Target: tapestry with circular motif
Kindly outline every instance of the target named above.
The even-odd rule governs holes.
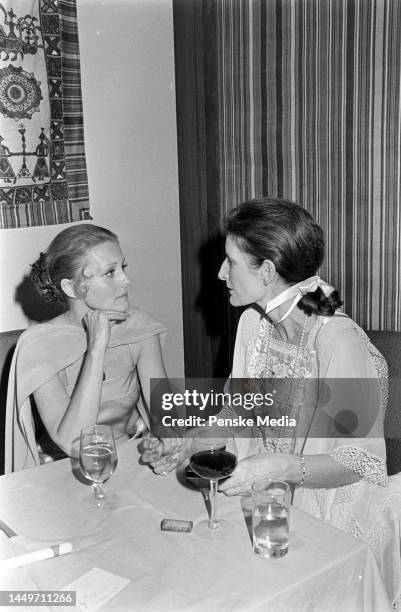
[[[42,96],[39,82],[35,78],[33,74],[29,74],[21,67],[15,67],[11,65],[6,68],[0,69],[0,112],[7,117],[15,119],[31,118],[34,112],[39,112],[39,107]]]

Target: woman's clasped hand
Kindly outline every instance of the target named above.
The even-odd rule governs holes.
[[[158,438],[151,435],[147,435],[141,440],[140,447],[142,461],[149,464],[153,471],[158,475],[164,476],[175,469],[184,460],[186,450],[188,447],[188,441],[184,438],[174,436],[166,438]]]

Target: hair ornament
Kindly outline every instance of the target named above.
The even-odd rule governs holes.
[[[297,284],[299,290],[302,295],[315,292],[319,287],[327,298],[330,295],[335,289],[317,275],[304,280]]]
[[[46,264],[46,256],[44,252],[40,252],[39,258],[31,265],[31,274],[32,280],[38,284],[47,284],[50,280],[47,273]]]
[[[40,294],[46,301],[54,303],[59,303],[64,301],[62,295],[58,289],[51,280],[47,271],[46,258],[46,254],[41,251],[38,260],[31,265],[31,271],[30,276],[31,280]]]

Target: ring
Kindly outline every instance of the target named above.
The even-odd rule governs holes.
[[[159,476],[164,477],[166,477],[168,473],[167,471],[164,471],[160,473]]]

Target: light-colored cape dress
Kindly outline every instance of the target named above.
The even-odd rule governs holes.
[[[26,330],[20,337],[15,350],[10,372],[8,388],[6,414],[5,459],[5,473],[30,468],[40,463],[32,418],[31,403],[30,399],[35,390],[56,376],[60,379],[68,395],[72,394],[87,347],[86,334],[83,328],[57,321],[36,325]],[[141,393],[136,364],[131,351],[132,345],[158,334],[162,345],[166,334],[166,328],[147,313],[137,308],[132,308],[129,312],[129,319],[112,327],[110,340],[106,349],[104,362],[106,376],[102,386],[101,401],[97,423],[112,425],[121,419],[127,422],[133,409],[137,406],[142,416],[147,419],[144,409],[138,405]],[[128,352],[131,356],[131,367],[110,378],[106,375],[108,359],[118,364],[118,357]],[[128,363],[125,354],[122,363]]]

